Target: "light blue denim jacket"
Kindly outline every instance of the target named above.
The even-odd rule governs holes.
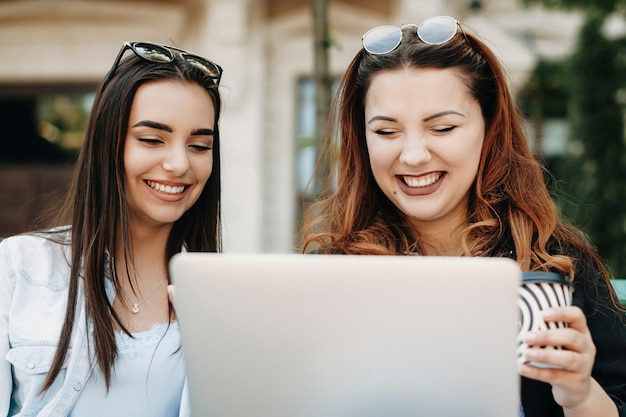
[[[81,281],[71,344],[63,368],[51,387],[44,394],[38,394],[53,360],[64,320],[68,296],[70,247],[39,237],[22,235],[12,237],[0,242],[0,416],[32,416],[45,417],[68,416],[87,380],[95,363],[88,341],[87,322]],[[185,385],[179,416],[189,416],[189,409],[187,388]],[[106,291],[111,301],[115,293],[110,281]]]

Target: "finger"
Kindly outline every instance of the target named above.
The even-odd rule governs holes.
[[[518,367],[519,374],[527,378],[547,383],[554,386],[567,387],[572,388],[584,384],[589,377],[585,372],[573,372],[565,369],[552,366],[537,366],[530,364],[520,364]]]
[[[527,332],[523,337],[523,341],[529,346],[541,347],[545,346],[556,347],[562,347],[566,349],[582,353],[593,353],[594,349],[593,343],[589,334],[583,333],[573,328],[562,328],[560,329],[555,329],[540,331]]]
[[[532,364],[543,364],[538,367],[548,366],[547,367],[573,372],[577,372],[586,375],[591,368],[593,362],[588,359],[587,355],[581,354],[575,351],[549,348],[527,348],[524,353],[524,359]]]
[[[584,314],[580,308],[573,306],[568,306],[566,307],[559,307],[549,308],[542,311],[542,317],[544,321],[552,323],[557,322],[563,322],[569,327],[576,329],[583,333],[588,333],[589,331]]]

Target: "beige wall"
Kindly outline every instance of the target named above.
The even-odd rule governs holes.
[[[295,88],[299,77],[311,75],[313,66],[312,45],[312,14],[308,0],[130,0],[0,0],[0,87],[26,83],[98,82],[109,68],[123,40],[147,40],[178,45],[213,59],[225,68],[222,86],[224,109],[221,125],[223,161],[223,198],[225,251],[233,252],[287,252],[293,250],[296,216],[295,183]],[[484,10],[477,13],[469,12],[466,0],[391,0],[387,2],[368,0],[330,0],[329,15],[332,36],[340,47],[330,50],[331,73],[339,77],[360,46],[360,36],[375,25],[418,22],[432,15],[449,14],[458,18],[470,29],[486,37],[511,71],[511,78],[516,89],[523,84],[539,53],[550,54],[550,44],[563,46],[561,39],[576,28],[576,22],[567,16],[559,15],[561,20],[551,17],[537,25],[548,14],[535,10],[520,12],[516,0],[487,2]],[[529,35],[550,26],[549,22],[558,22],[565,30],[547,34],[534,43],[528,43]]]
[[[160,42],[181,42],[185,41],[184,28],[187,11],[179,4],[155,3],[147,7],[145,2],[36,0],[0,1],[0,82],[31,83],[35,82],[98,81],[108,69],[124,40],[150,40]]]

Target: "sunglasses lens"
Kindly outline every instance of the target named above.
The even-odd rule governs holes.
[[[219,79],[221,75],[220,69],[213,63],[201,57],[184,53],[186,54],[180,54],[185,58],[186,62],[215,79]]]
[[[363,36],[362,40],[364,49],[368,52],[375,55],[388,53],[392,51],[400,44],[402,37],[402,33],[400,29],[394,26],[380,26],[370,30]]]
[[[125,42],[124,45],[132,49],[136,55],[148,61],[160,63],[170,63],[174,61],[176,55],[183,59],[190,65],[196,68],[206,74],[213,79],[216,84],[219,84],[222,72],[222,69],[216,64],[200,56],[189,53],[182,49],[171,46],[156,44],[148,42]]]
[[[419,25],[417,31],[419,37],[424,43],[431,44],[441,44],[446,42],[453,38],[457,30],[457,22],[453,18],[446,16],[440,16],[438,17],[434,17],[426,20]]]
[[[174,56],[171,51],[167,50],[167,49],[155,44],[145,43],[140,42],[132,45],[133,50],[140,56],[145,59],[154,62],[173,62]]]

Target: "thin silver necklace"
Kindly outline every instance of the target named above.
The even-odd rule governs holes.
[[[131,310],[134,314],[138,314],[140,311],[140,306],[141,306],[153,296],[168,280],[166,277],[160,284],[151,291],[149,295],[139,302],[134,302],[132,306]],[[126,291],[125,291],[123,287],[122,290],[127,299],[130,301],[131,298]]]

